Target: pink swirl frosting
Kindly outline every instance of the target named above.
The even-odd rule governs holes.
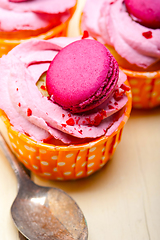
[[[10,0],[0,0],[0,31],[4,31],[9,32],[7,31],[26,30],[36,30],[41,28],[45,28],[49,26],[55,26],[66,21],[71,15],[70,10],[75,6],[76,2],[76,0],[63,0],[59,1],[55,0],[38,0],[26,1],[18,0],[20,1]]]
[[[91,111],[81,114],[73,114],[63,109],[58,105],[49,100],[47,97],[43,96],[36,85],[41,75],[47,71],[51,61],[63,47],[76,40],[77,39],[63,38],[55,38],[51,40],[36,40],[24,43],[11,50],[8,54],[0,59],[0,81],[1,85],[0,92],[0,108],[4,110],[10,120],[11,124],[19,131],[27,134],[33,139],[42,142],[51,137],[58,139],[67,144],[80,141],[78,139],[95,138],[105,135],[110,135],[117,127],[120,123],[124,113],[123,111],[128,100],[125,94],[125,88],[124,81],[126,80],[126,76],[120,71],[118,82],[114,92],[105,102]]]
[[[127,11],[123,0],[87,0],[83,13],[82,22],[82,26],[81,24],[83,30],[88,30],[91,36],[95,38],[104,44],[107,44],[114,47],[114,48],[121,57],[126,59],[129,63],[134,64],[142,68],[146,68],[159,61],[160,61],[160,29],[152,29],[141,25],[133,20],[130,16]]]

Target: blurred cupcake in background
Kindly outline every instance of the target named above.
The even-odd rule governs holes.
[[[0,80],[1,84],[0,95],[0,109],[1,118],[7,131],[12,148],[17,157],[25,166],[36,174],[48,179],[63,180],[76,179],[86,177],[103,167],[108,160],[111,159],[120,140],[124,126],[130,115],[132,98],[126,75],[119,68],[117,62],[104,45],[93,39],[86,38],[84,33],[83,39],[62,37],[47,40],[36,40],[28,41],[17,46],[0,59]]]
[[[76,9],[77,4],[76,0],[41,0],[0,0],[0,57],[3,55],[8,53],[12,48],[21,43],[27,40],[36,38],[41,39],[49,39],[56,36],[66,36],[68,24],[72,16]]]
[[[109,0],[87,0],[81,18],[81,31],[87,30],[91,36],[105,45],[117,60],[120,67],[127,76],[131,87],[132,92],[133,108],[140,108],[149,109],[160,105],[160,1],[158,0],[153,1],[151,0]]]

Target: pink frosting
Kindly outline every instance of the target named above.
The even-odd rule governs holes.
[[[77,114],[73,114],[61,108],[59,105],[55,104],[46,97],[44,97],[38,89],[36,84],[41,75],[48,70],[51,61],[62,48],[77,39],[65,38],[55,38],[51,40],[36,40],[24,43],[11,50],[8,54],[0,59],[0,93],[1,99],[0,104],[0,108],[4,110],[15,129],[23,133],[27,133],[32,139],[43,142],[46,139],[52,136],[67,144],[75,142],[79,139],[90,138],[96,138],[105,135],[110,135],[117,127],[120,123],[123,117],[123,110],[128,100],[123,89],[126,86],[123,84],[127,77],[120,71],[118,82],[114,92],[110,98],[98,107],[93,110],[81,115]],[[121,114],[118,113],[121,109]]]
[[[63,0],[59,1],[55,0],[37,0],[17,2],[12,2],[8,0],[0,0],[0,31],[4,31],[29,30],[34,30],[42,28],[45,28],[52,25],[54,26],[66,21],[70,16],[70,9],[74,7],[76,3],[76,0]]]
[[[130,17],[122,0],[87,0],[83,13],[82,24],[82,30],[88,30],[91,36],[95,38],[104,44],[108,44],[114,47],[118,54],[132,64],[135,64],[140,67],[146,68],[160,60],[160,29],[153,29],[143,26],[136,22]]]

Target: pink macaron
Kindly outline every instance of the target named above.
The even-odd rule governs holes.
[[[92,109],[103,103],[106,99],[110,97],[112,93],[116,86],[118,80],[119,74],[119,70],[118,65],[116,61],[107,48],[96,40],[88,39],[83,39],[74,42],[68,45],[61,50],[56,56],[51,63],[49,68],[47,72],[46,81],[46,87],[52,101],[73,113],[78,113],[87,111]]]
[[[145,26],[153,29],[160,28],[160,0],[125,0],[125,4],[128,12],[136,21]]]

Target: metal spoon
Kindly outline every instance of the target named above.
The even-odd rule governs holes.
[[[20,165],[20,164],[16,159],[1,133],[0,134],[0,145],[3,150],[6,157],[9,161],[16,175],[18,182],[18,192],[17,196],[14,201],[11,208],[11,214],[14,221],[18,229],[27,239],[32,240],[88,240],[88,230],[84,216],[81,210],[74,200],[66,193],[60,189],[47,187],[38,186],[33,182],[31,180]]]

